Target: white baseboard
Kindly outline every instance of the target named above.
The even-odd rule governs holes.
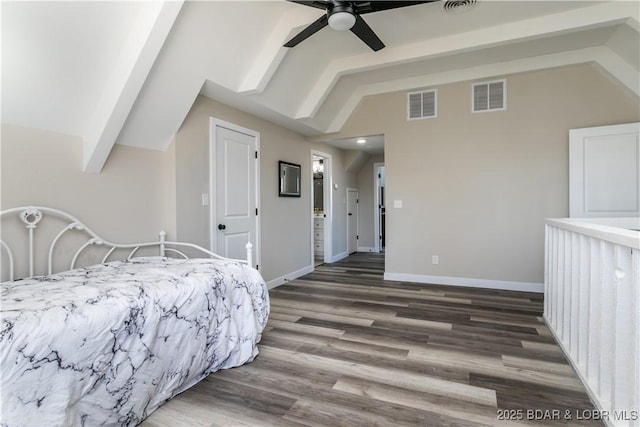
[[[301,269],[269,281],[266,283],[268,288],[268,289],[272,289],[278,286],[285,284],[286,282],[294,280],[304,275],[311,273],[314,269],[313,265],[309,265]]]
[[[357,252],[379,252],[373,247],[358,247],[357,250]]]
[[[544,283],[519,282],[480,279],[466,278],[461,278],[446,276],[435,276],[400,273],[390,273],[384,272],[384,280],[399,281],[456,286],[481,288],[542,293],[544,292]]]
[[[349,256],[348,252],[345,252],[335,255],[331,258],[331,262],[337,262]]]

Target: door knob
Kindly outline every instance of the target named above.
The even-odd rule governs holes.
[[[223,224],[219,224],[218,227],[219,230],[225,230],[226,228],[227,227]]]
[[[348,216],[352,216],[352,213],[348,213]]]

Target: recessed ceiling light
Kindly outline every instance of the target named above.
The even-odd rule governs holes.
[[[366,143],[366,139],[360,138],[361,139],[357,139],[356,142],[359,144],[364,144]]]

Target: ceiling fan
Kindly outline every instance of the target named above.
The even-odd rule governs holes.
[[[437,1],[439,0],[413,1],[322,1],[318,0],[314,1],[308,1],[288,0],[294,3],[325,10],[325,14],[315,21],[286,43],[284,46],[290,48],[295,46],[328,25],[333,29],[339,31],[351,30],[357,36],[375,52],[385,47],[383,43],[360,15],[375,12],[398,8]]]

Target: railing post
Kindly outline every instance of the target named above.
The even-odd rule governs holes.
[[[41,211],[34,207],[28,207],[20,213],[19,217],[25,225],[28,230],[29,236],[29,277],[32,277],[34,274],[34,231],[37,227],[37,225],[42,218],[42,214]]]
[[[252,246],[251,242],[248,242],[245,247],[246,247],[247,257],[247,264],[251,267],[255,267],[253,266],[252,255],[252,250],[253,244]]]
[[[164,257],[165,255],[165,246],[166,232],[163,230],[162,229],[159,233],[160,249],[160,256]]]

